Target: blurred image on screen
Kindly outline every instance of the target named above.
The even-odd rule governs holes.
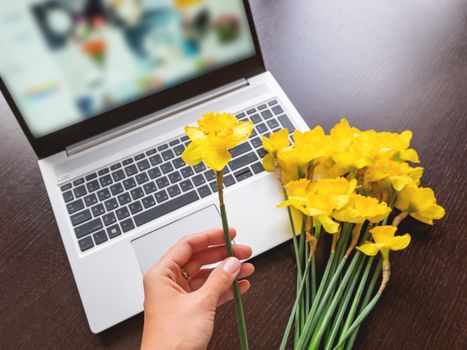
[[[40,137],[167,88],[254,55],[254,47],[242,0],[24,0],[15,0],[2,5],[0,9],[0,41],[2,48],[0,59],[0,72],[34,137]]]

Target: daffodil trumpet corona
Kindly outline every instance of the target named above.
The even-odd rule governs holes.
[[[182,159],[189,165],[194,166],[202,161],[209,168],[216,172],[218,196],[225,242],[227,256],[233,256],[233,249],[230,239],[229,228],[223,193],[223,172],[225,167],[231,159],[230,149],[247,140],[253,129],[253,124],[248,121],[239,121],[229,113],[206,113],[198,122],[198,126],[185,126],[185,132],[191,141],[182,154]],[[235,279],[232,286],[234,298],[236,315],[237,327],[240,340],[240,345],[242,350],[248,350],[248,345],[247,332],[244,315],[240,290],[237,279]]]
[[[288,210],[297,266],[297,291],[295,303],[281,343],[281,349],[285,349],[291,341],[293,349],[352,349],[360,325],[375,306],[389,282],[390,274],[389,251],[399,251],[407,248],[410,243],[410,234],[397,234],[397,228],[402,221],[409,217],[430,225],[445,215],[444,210],[437,202],[432,189],[420,186],[423,171],[418,154],[411,146],[412,132],[408,130],[398,133],[359,129],[350,125],[346,119],[342,119],[326,134],[321,125],[307,131],[295,130],[290,138],[288,129],[281,129],[262,137],[264,151],[263,166],[265,170],[276,174],[285,198],[277,206]],[[322,231],[330,235],[331,247],[326,267],[320,281],[313,275],[316,251],[327,238]],[[390,215],[395,209],[400,210],[398,214]],[[293,326],[293,339],[288,339]],[[311,278],[308,270],[302,266],[311,267]],[[392,225],[386,225],[391,215]],[[308,291],[317,288],[313,294]],[[379,288],[375,290],[379,279]]]

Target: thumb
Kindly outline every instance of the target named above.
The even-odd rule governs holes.
[[[215,302],[217,302],[221,296],[231,288],[232,284],[239,273],[241,267],[241,263],[237,258],[233,257],[229,257],[223,261],[223,262],[212,271],[202,288],[200,290],[215,299]]]

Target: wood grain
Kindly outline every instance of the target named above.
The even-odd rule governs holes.
[[[423,184],[434,188],[439,201],[446,209],[447,215],[431,229],[412,221],[405,223],[404,228],[415,236],[410,248],[394,256],[392,278],[383,298],[362,328],[357,341],[357,349],[467,349],[466,217],[467,89],[467,2],[463,0],[438,1],[422,0],[394,0],[389,2],[366,0],[343,1],[333,0],[255,0],[252,7],[267,65],[311,127],[319,123],[327,129],[345,115],[356,127],[400,131],[408,128],[414,132],[413,145],[420,153],[425,169]],[[0,349],[130,349],[139,347],[143,320],[141,314],[95,337],[89,330],[34,155],[3,99],[0,103],[0,239]],[[251,279],[253,288],[244,300],[251,349],[276,349],[294,297],[295,286],[293,256],[290,245],[286,243],[255,259],[256,273]],[[232,304],[220,308],[210,349],[238,349]]]

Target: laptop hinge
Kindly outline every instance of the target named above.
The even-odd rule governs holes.
[[[247,79],[244,78],[225,85],[219,88],[197,96],[182,102],[163,109],[152,114],[138,119],[90,138],[71,145],[65,148],[67,156],[71,156],[128,133],[148,125],[154,122],[168,117],[204,103],[242,88],[249,84]]]

